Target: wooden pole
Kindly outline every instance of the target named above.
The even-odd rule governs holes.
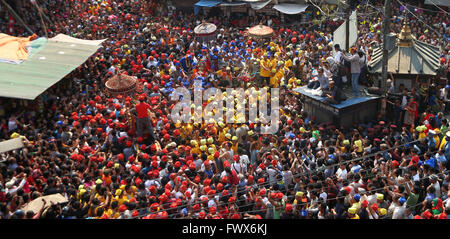
[[[385,0],[384,12],[383,29],[383,48],[382,69],[381,89],[383,93],[386,91],[386,84],[388,72],[388,55],[389,53],[387,47],[387,43],[388,35],[390,32],[391,7],[391,5],[390,0]]]

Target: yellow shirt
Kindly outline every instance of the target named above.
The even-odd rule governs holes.
[[[260,63],[260,76],[265,77],[270,77],[271,64],[269,59],[265,60],[261,60]],[[268,69],[269,70],[264,69],[264,67]]]
[[[105,202],[106,198],[105,197],[100,195],[97,193],[95,196],[95,198],[99,200],[100,202],[101,203]]]
[[[105,213],[103,214],[108,216],[108,218],[112,218],[116,219],[121,216],[120,215],[120,213],[118,212],[113,213],[115,212],[112,210],[112,209],[108,209],[108,210],[104,212]]]
[[[420,132],[419,135],[419,139],[425,138],[426,136],[427,135],[423,132]]]
[[[231,147],[235,155],[236,153],[237,155],[238,146],[238,142],[237,142]]]
[[[114,201],[117,201],[119,206],[126,202],[128,202],[128,197],[125,195],[120,196],[122,197],[116,196],[114,199]]]
[[[435,149],[438,149],[440,145],[440,140],[439,135],[435,135],[437,136],[434,136],[435,142],[436,140],[436,144]]]
[[[199,146],[198,145],[196,146],[195,147],[191,149],[191,153],[194,154],[195,153],[196,154],[200,154],[201,152]]]
[[[445,137],[444,137],[441,142],[439,148],[440,151],[444,146],[446,144],[446,140]]]
[[[356,145],[358,149],[357,148],[357,152],[359,152],[359,153],[363,151],[362,146],[362,141],[360,140],[356,140],[354,143],[355,147]]]
[[[274,58],[270,60],[271,66],[272,67],[278,66],[277,65],[278,61],[277,57],[272,57]]]
[[[280,81],[284,75],[284,71],[281,69],[279,69],[275,74],[275,75],[270,78],[270,84],[272,88],[278,88],[279,86]]]
[[[357,209],[357,211],[358,213],[361,207],[361,203],[360,202],[356,202],[352,204],[352,207]]]
[[[293,60],[289,59],[285,62],[285,69],[287,69],[293,65],[292,61]]]

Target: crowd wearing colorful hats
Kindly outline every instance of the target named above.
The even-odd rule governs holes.
[[[213,19],[176,12],[169,15],[164,5],[156,1],[75,1],[49,1],[44,4],[45,13],[55,24],[47,26],[49,37],[61,32],[82,39],[108,39],[100,50],[58,84],[46,91],[32,104],[18,105],[17,101],[4,99],[0,104],[0,140],[22,137],[25,148],[0,154],[0,219],[28,218],[163,219],[185,218],[192,219],[403,219],[446,219],[450,217],[450,131],[445,109],[449,89],[441,85],[425,85],[417,92],[413,89],[401,89],[401,100],[392,103],[392,111],[380,112],[376,118],[354,123],[352,127],[337,126],[332,123],[317,123],[315,117],[304,112],[304,101],[293,89],[315,81],[319,67],[322,74],[332,77],[334,47],[331,36],[338,24],[329,19],[319,24],[275,27],[275,34],[271,39],[259,40],[247,36],[243,30],[223,25],[219,17]],[[252,86],[260,94],[263,88],[280,88],[280,110],[279,129],[275,135],[260,134],[264,124],[247,122],[245,114],[236,114],[234,119],[245,123],[229,123],[225,120],[185,123],[172,120],[170,114],[177,102],[171,99],[174,89],[181,86],[191,89],[216,87],[223,90],[223,97],[229,98],[224,89],[241,87],[248,91]],[[361,15],[357,46],[370,57],[371,42],[380,40],[379,19]],[[106,93],[104,82],[114,74],[125,74],[136,77],[140,85],[134,93],[114,95]],[[23,206],[38,197],[61,193],[69,202],[42,208],[37,212],[23,210]],[[203,44],[195,36],[193,29],[202,20],[214,22],[219,28],[216,40]],[[448,40],[426,30],[412,19],[413,34],[432,44],[439,44]],[[448,35],[448,14],[443,19],[418,12],[429,25],[437,23],[439,31]],[[28,24],[39,32],[38,15]],[[445,64],[450,59],[447,44],[442,56]],[[255,106],[245,97],[245,112]],[[205,108],[209,100],[200,105],[191,105],[192,110]],[[395,32],[400,32],[401,24],[397,22],[393,27]],[[20,113],[15,113],[14,108],[25,109]],[[400,6],[396,6],[394,12],[401,12]]]

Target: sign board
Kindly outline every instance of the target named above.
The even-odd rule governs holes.
[[[333,36],[333,45],[338,44],[340,45],[341,49],[344,49],[346,44],[346,22],[344,22],[334,31]],[[353,46],[357,41],[358,34],[357,33],[357,26],[356,11],[353,11],[350,17],[349,18],[350,21],[349,26],[349,47]]]
[[[18,137],[19,138],[16,138],[0,142],[0,153],[8,152],[13,150],[23,148],[24,146],[23,141],[22,143],[22,138]]]

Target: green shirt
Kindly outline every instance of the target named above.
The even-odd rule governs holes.
[[[406,202],[406,205],[410,207],[416,206],[419,198],[419,195],[418,194],[410,193],[410,194]]]

